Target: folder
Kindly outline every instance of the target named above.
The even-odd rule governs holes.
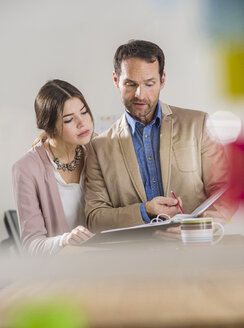
[[[106,230],[96,234],[92,237],[83,243],[82,245],[101,243],[117,242],[137,240],[140,240],[144,238],[154,238],[155,232],[159,230],[166,231],[170,227],[176,227],[180,225],[182,219],[198,217],[210,207],[228,188],[223,188],[215,193],[207,199],[190,214],[178,214],[173,217],[169,220],[153,223],[144,224],[135,226]]]

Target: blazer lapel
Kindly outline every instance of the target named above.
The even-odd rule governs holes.
[[[160,162],[162,179],[164,191],[164,195],[169,197],[170,189],[169,191],[170,184],[171,168],[172,146],[173,121],[171,116],[172,112],[169,107],[168,105],[161,103],[162,111],[162,122],[160,132]]]
[[[130,131],[129,127],[126,121],[125,115],[123,115],[120,123],[121,127],[119,133],[119,142],[122,154],[128,173],[136,191],[142,202],[146,202],[148,200],[147,199],[144,186],[142,181],[138,163]]]
[[[54,174],[52,165],[49,160],[44,147],[42,144],[39,148],[37,144],[36,149],[44,164],[46,168],[46,171],[45,180],[49,187],[53,200],[53,205],[57,214],[57,217],[59,217],[59,223],[61,228],[62,226],[62,230],[67,232],[70,230],[69,229],[65,216],[62,203],[58,189],[57,183]]]

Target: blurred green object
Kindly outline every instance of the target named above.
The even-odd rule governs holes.
[[[76,306],[67,301],[63,302],[59,300],[46,300],[44,301],[34,301],[31,303],[26,303],[14,309],[11,314],[10,323],[10,328],[89,328],[87,317],[82,309],[78,311]]]
[[[244,41],[243,44],[238,47],[232,46],[231,50],[227,53],[227,79],[228,91],[233,95],[244,95]]]

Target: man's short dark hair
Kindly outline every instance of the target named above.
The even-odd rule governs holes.
[[[121,72],[121,64],[123,60],[130,58],[134,58],[136,57],[144,59],[148,62],[151,63],[155,62],[157,59],[159,64],[159,69],[160,79],[161,81],[164,70],[165,59],[164,54],[161,48],[155,44],[151,42],[142,40],[130,40],[125,44],[121,45],[116,51],[114,58],[114,71],[119,79]]]

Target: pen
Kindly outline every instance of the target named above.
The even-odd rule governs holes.
[[[184,214],[184,212],[180,204],[179,205],[179,201],[178,200],[178,204],[177,204],[181,213]],[[172,196],[177,200],[177,198],[173,191],[171,191]]]

